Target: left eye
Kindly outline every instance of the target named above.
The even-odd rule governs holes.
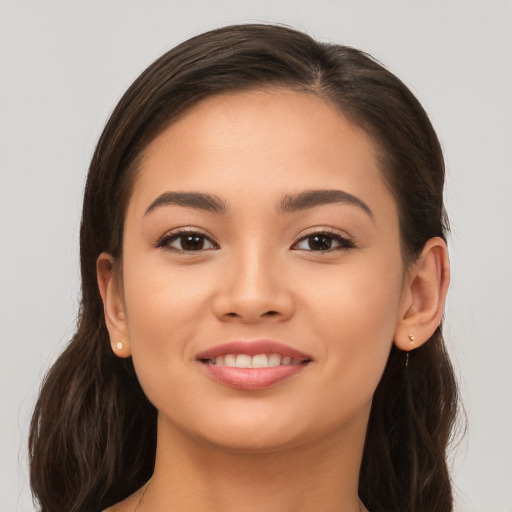
[[[291,248],[294,249],[321,252],[326,252],[332,250],[337,250],[350,249],[354,247],[354,243],[349,239],[337,234],[326,232],[321,232],[317,233],[313,233],[303,238]]]
[[[202,233],[194,232],[179,232],[164,238],[158,245],[169,249],[184,252],[198,251],[212,249],[217,247]]]

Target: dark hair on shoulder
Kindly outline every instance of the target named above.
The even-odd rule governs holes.
[[[131,359],[120,359],[111,352],[96,276],[96,260],[102,251],[110,252],[118,261],[122,254],[124,217],[139,159],[145,147],[175,119],[203,99],[224,92],[277,87],[309,92],[326,100],[353,122],[369,133],[378,149],[381,172],[398,205],[404,263],[413,263],[430,237],[445,238],[448,225],[443,205],[444,165],[440,144],[424,109],[405,85],[372,57],[355,48],[318,42],[306,34],[283,26],[252,24],[220,28],[189,39],[160,57],[137,78],[115,108],[98,142],[88,173],[80,232],[82,293],[77,332],[46,376],[32,419],[29,442],[31,486],[42,512],[97,512],[127,497],[152,476],[155,457],[157,412],[147,399],[138,383]],[[360,497],[372,512],[451,512],[452,495],[446,455],[457,410],[457,387],[439,326],[429,341],[411,353],[405,369],[405,353],[393,347],[373,400],[360,474]]]

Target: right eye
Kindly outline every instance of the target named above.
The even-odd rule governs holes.
[[[166,235],[157,243],[157,247],[161,247],[167,249],[178,252],[196,252],[204,250],[209,250],[218,248],[218,246],[202,233],[193,231],[186,230],[173,233]]]

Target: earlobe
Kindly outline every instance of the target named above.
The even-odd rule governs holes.
[[[446,244],[440,237],[434,237],[427,242],[419,258],[411,267],[407,277],[403,293],[404,299],[402,306],[402,310],[395,334],[395,344],[400,350],[409,351],[419,347],[431,337],[441,322],[449,283],[450,270]]]
[[[96,266],[99,291],[103,302],[105,321],[109,334],[111,347],[114,353],[119,357],[129,357],[131,354],[129,342],[121,288],[120,284],[116,279],[114,268],[114,259],[109,253],[101,253],[97,260]]]

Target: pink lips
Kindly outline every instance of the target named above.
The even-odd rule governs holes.
[[[257,340],[253,341],[236,341],[218,345],[197,355],[196,359],[202,363],[204,368],[213,379],[231,387],[247,390],[261,390],[272,386],[300,373],[312,359],[309,355],[302,353],[291,347],[271,340]],[[242,368],[220,364],[211,364],[217,357],[231,355],[239,355],[256,356],[261,354],[275,354],[293,360],[294,364],[282,364],[277,366],[258,368]]]

